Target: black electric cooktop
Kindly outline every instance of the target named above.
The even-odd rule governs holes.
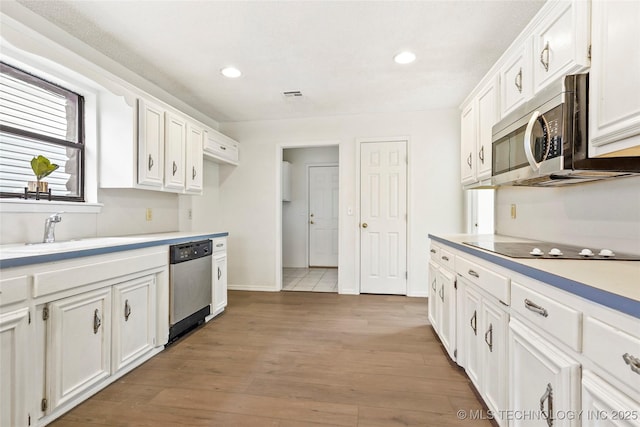
[[[464,244],[496,253],[505,256],[513,258],[525,258],[532,259],[536,258],[549,259],[611,260],[640,261],[640,255],[627,253],[622,253],[605,248],[584,247],[555,243],[538,241],[522,242],[484,242],[463,242]]]

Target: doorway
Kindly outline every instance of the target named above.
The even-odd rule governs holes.
[[[301,147],[283,148],[282,153],[283,168],[281,174],[282,194],[287,196],[282,202],[281,240],[282,244],[282,284],[281,289],[288,291],[338,292],[338,247],[339,233],[338,228],[339,160],[338,145],[321,147]]]
[[[366,293],[407,295],[407,177],[407,140],[395,141],[362,142],[360,149],[360,293]]]

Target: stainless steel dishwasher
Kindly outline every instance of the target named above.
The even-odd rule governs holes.
[[[170,305],[170,319],[169,342],[173,341],[186,332],[204,322],[205,317],[211,313],[212,293],[212,243],[210,239],[170,246],[170,267],[169,271]]]

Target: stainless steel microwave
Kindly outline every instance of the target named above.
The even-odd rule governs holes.
[[[555,186],[574,184],[610,178],[640,174],[640,157],[592,158],[588,157],[588,74],[567,75],[557,86],[553,85],[496,124],[492,130],[492,185]]]

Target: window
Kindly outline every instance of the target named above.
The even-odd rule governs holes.
[[[60,167],[46,178],[52,195],[52,199],[72,201],[84,201],[83,181],[84,155],[83,109],[84,101],[82,96],[1,62],[0,63],[0,197],[24,197],[27,182],[36,180],[30,164],[32,158],[41,154]]]

